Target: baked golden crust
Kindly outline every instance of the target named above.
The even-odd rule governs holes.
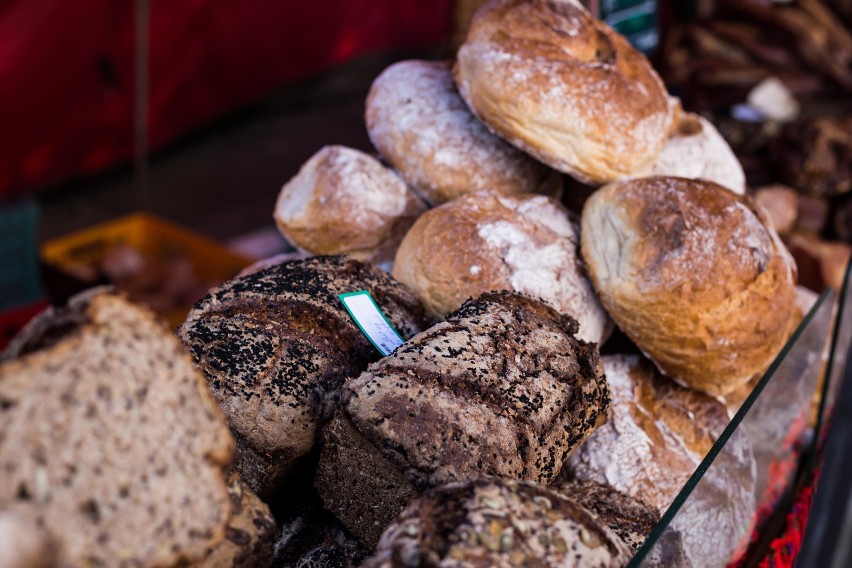
[[[476,115],[496,133],[541,161],[586,183],[600,184],[647,170],[663,146],[671,129],[673,109],[664,85],[645,57],[605,24],[596,20],[578,3],[567,0],[495,0],[483,7],[474,18],[465,42],[458,51],[454,74],[460,93]]]
[[[786,341],[786,331],[795,297],[796,268],[793,260],[761,212],[747,197],[739,196],[712,182],[670,177],[653,177],[609,184],[592,195],[586,203],[582,215],[581,250],[592,282],[603,304],[618,325],[666,375],[680,383],[715,396],[733,392],[769,365]]]

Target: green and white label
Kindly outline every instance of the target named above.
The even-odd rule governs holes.
[[[338,295],[345,308],[361,331],[383,356],[387,356],[405,342],[391,325],[367,290],[363,290]]]

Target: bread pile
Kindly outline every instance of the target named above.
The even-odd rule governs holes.
[[[370,566],[492,565],[497,566],[625,566],[728,425],[727,408],[714,397],[740,392],[771,363],[793,330],[796,266],[761,208],[743,195],[742,171],[710,124],[681,111],[643,55],[572,0],[492,0],[478,12],[454,63],[413,61],[396,64],[377,77],[367,101],[366,126],[381,158],[338,146],[324,147],[284,187],[274,208],[275,221],[299,252],[248,268],[198,301],[176,333],[183,347],[122,301],[96,295],[82,317],[73,312],[15,342],[17,360],[0,367],[0,415],[10,415],[14,436],[0,436],[0,477],[13,473],[0,496],[0,520],[22,534],[18,563],[40,563],[39,546],[64,562],[148,566],[190,561],[212,566]],[[737,431],[647,559],[660,566],[721,565],[738,553],[753,523],[757,472],[750,438]],[[403,344],[384,357],[345,308],[339,295],[368,291],[385,322],[397,331]],[[580,211],[569,212],[557,195],[565,187],[587,184],[590,196]],[[80,458],[62,448],[77,439],[96,448]],[[616,326],[615,353],[602,358],[599,348]],[[114,460],[118,448],[139,452],[124,461]],[[91,354],[80,364],[66,358],[71,351]],[[78,493],[58,490],[66,477]],[[122,499],[144,506],[124,511]],[[71,540],[70,522],[83,528]],[[389,272],[377,265],[393,259]]]

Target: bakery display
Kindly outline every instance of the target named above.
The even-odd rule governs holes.
[[[604,420],[608,399],[597,347],[575,338],[578,324],[540,301],[512,292],[484,293],[435,326],[413,337],[389,356],[371,365],[366,372],[346,380],[341,398],[342,412],[323,446],[316,483],[325,504],[355,534],[372,545],[382,529],[402,508],[393,509],[424,489],[447,482],[489,476],[510,479],[526,479],[547,483],[556,476],[568,454]]]
[[[728,423],[727,411],[724,405],[707,395],[681,387],[656,372],[652,364],[638,356],[613,355],[602,357],[611,399],[609,419],[590,436],[569,458],[566,466],[573,477],[604,483],[653,507],[661,514],[666,511]],[[682,533],[684,551],[694,566],[716,566],[724,563],[750,529],[755,509],[755,465],[749,441],[739,435],[728,441],[727,451],[716,458],[721,464],[707,471],[701,484],[687,502],[701,504],[692,511],[681,511],[672,527]]]
[[[649,174],[653,176],[673,176],[694,179],[703,179],[714,182],[738,194],[745,194],[746,186],[743,169],[730,147],[714,126],[709,121],[697,114],[683,112],[679,114],[672,133],[651,167]]]
[[[429,321],[414,295],[379,268],[342,255],[282,263],[228,282],[214,289],[192,309],[177,332],[204,374],[213,395],[223,409],[237,443],[238,455],[235,467],[247,485],[261,497],[270,498],[300,457],[312,450],[318,428],[333,413],[343,379],[357,374],[380,356],[345,311],[337,294],[367,289],[393,325],[405,339],[429,325]]]
[[[651,177],[609,184],[592,195],[584,205],[581,233],[581,250],[595,291],[620,329],[669,377],[682,384],[716,396],[732,392],[768,367],[786,341],[786,329],[795,296],[796,265],[760,208],[756,208],[751,201],[709,181],[670,177]]]
[[[410,287],[433,314],[445,315],[456,309],[467,299],[491,290],[513,290],[542,298],[558,310],[575,318],[580,326],[578,337],[598,344],[605,340],[613,325],[597,299],[580,260],[578,252],[578,227],[559,203],[544,196],[502,194],[494,192],[480,192],[464,196],[427,212],[414,224],[397,251],[393,272],[394,277]]]
[[[25,331],[0,368],[0,409],[3,425],[0,435],[0,511],[11,515],[23,529],[34,524],[45,534],[33,536],[55,544],[57,566],[166,566],[200,560],[207,549],[224,539],[231,510],[224,475],[232,456],[233,443],[221,413],[207,391],[205,382],[180,344],[151,313],[106,290],[95,289],[72,299],[67,308],[51,309],[39,316]]]
[[[385,167],[375,158],[360,151],[342,146],[325,146],[303,165],[297,174],[282,187],[275,205],[273,217],[280,231],[295,247],[314,255],[349,254],[359,260],[381,262],[391,260],[402,237],[417,217],[426,210],[426,205],[405,183],[397,174]]]
[[[541,161],[584,182],[600,184],[648,170],[663,147],[672,128],[674,110],[664,85],[645,57],[605,24],[595,19],[577,2],[570,0],[492,0],[476,13],[464,43],[458,50],[454,73],[460,94],[480,120],[499,135]]]
[[[452,77],[450,61],[407,60],[396,63],[384,70],[373,82],[366,103],[366,124],[370,139],[383,157],[410,183],[435,206],[468,193],[483,190],[495,190],[510,193],[540,193],[557,196],[561,189],[561,180],[558,174],[493,134],[473,115],[459,94]]]
[[[528,566],[557,567],[624,567],[630,559],[630,549],[595,515],[571,499],[534,483],[480,479],[463,483],[453,483],[430,490],[403,512],[384,533],[374,555],[363,564],[364,568],[389,568],[414,566],[433,567],[449,565],[460,566],[491,566],[503,568]]]

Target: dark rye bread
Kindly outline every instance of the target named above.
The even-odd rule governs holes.
[[[631,556],[630,549],[596,516],[574,501],[535,483],[479,479],[466,482],[450,484],[429,490],[408,508],[388,527],[372,557],[362,564],[362,568],[387,568],[452,566],[461,568],[488,567],[584,568],[593,567],[609,568],[626,565]]]
[[[337,403],[340,385],[346,377],[357,375],[380,356],[343,308],[337,294],[367,289],[390,322],[405,339],[429,325],[419,301],[404,287],[380,269],[344,256],[329,256],[282,263],[230,281],[213,290],[193,307],[178,332],[207,378],[213,394],[225,412],[237,443],[238,457],[235,467],[246,484],[262,498],[272,498],[296,461],[312,449],[319,426],[330,417]]]
[[[347,378],[341,399],[343,418],[323,447],[316,484],[327,507],[338,514],[350,530],[371,545],[373,536],[393,518],[410,492],[449,482],[486,476],[549,482],[556,476],[570,451],[604,419],[609,398],[597,346],[574,338],[579,324],[569,316],[560,314],[540,300],[509,291],[488,293],[467,302],[445,321],[416,336],[358,377]],[[335,480],[334,469],[344,466],[353,471],[380,473],[369,492],[357,496]],[[364,457],[371,452],[380,454],[374,458]],[[393,490],[381,490],[389,482]]]
[[[223,541],[209,549],[203,561],[198,564],[198,568],[265,568],[271,565],[278,531],[277,526],[268,506],[257,497],[239,478],[239,474],[233,473],[228,478],[228,492],[232,506],[232,514],[225,530],[225,537]]]
[[[233,443],[220,411],[209,395],[205,382],[176,338],[148,311],[114,294],[99,290],[72,298],[67,309],[46,312],[29,327],[12,352],[19,356],[0,365],[0,508],[42,527],[58,545],[58,564],[65,566],[168,566],[200,559],[207,548],[222,540],[231,509],[223,474],[232,457]]]

